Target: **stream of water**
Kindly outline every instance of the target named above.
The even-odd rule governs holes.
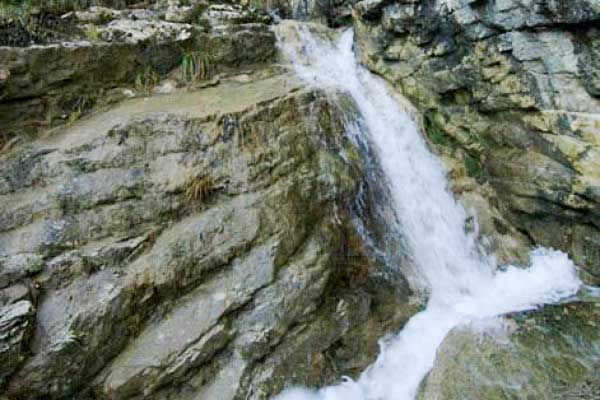
[[[559,301],[576,293],[581,284],[575,273],[575,266],[563,252],[540,248],[531,253],[530,266],[526,269],[508,266],[498,270],[493,257],[485,256],[480,250],[475,234],[465,231],[466,212],[449,191],[447,178],[441,162],[430,152],[417,124],[388,90],[384,82],[359,65],[353,51],[353,33],[349,30],[342,34],[337,43],[318,38],[305,25],[293,25],[294,40],[280,35],[280,46],[302,80],[319,88],[340,90],[350,95],[356,103],[364,129],[359,134],[366,135],[388,181],[393,205],[413,262],[428,287],[430,295],[426,309],[413,317],[396,336],[382,343],[379,358],[356,381],[347,378],[340,384],[316,390],[297,388],[288,389],[278,396],[277,400],[414,400],[421,381],[434,364],[437,349],[448,332],[458,325]]]

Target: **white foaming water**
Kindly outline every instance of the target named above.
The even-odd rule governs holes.
[[[393,204],[413,261],[430,290],[430,296],[426,309],[411,318],[400,333],[382,343],[379,358],[355,381],[347,379],[341,384],[317,390],[289,389],[278,396],[277,400],[407,400],[415,398],[420,382],[433,365],[437,348],[450,330],[458,325],[511,312],[531,309],[541,304],[554,303],[577,292],[581,284],[575,273],[575,266],[564,253],[546,249],[535,250],[531,255],[531,265],[527,270],[511,266],[498,272],[493,259],[481,255],[475,235],[465,232],[466,213],[450,192],[443,167],[438,159],[429,151],[416,123],[388,91],[384,82],[359,65],[352,50],[353,36],[351,31],[346,31],[336,44],[314,37],[305,26],[299,26],[294,30],[301,45],[280,38],[280,47],[293,64],[298,75],[306,82],[320,88],[340,90],[349,94],[356,102],[365,131],[389,183]]]

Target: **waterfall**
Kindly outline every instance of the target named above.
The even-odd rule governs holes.
[[[304,25],[294,25],[295,42],[280,36],[280,48],[292,63],[299,77],[308,84],[326,90],[344,91],[354,99],[360,115],[361,133],[371,145],[390,187],[391,199],[413,262],[431,294],[425,310],[412,317],[399,334],[382,343],[379,358],[355,381],[347,378],[340,384],[316,390],[298,388],[288,389],[278,396],[277,400],[414,400],[421,381],[433,365],[437,349],[448,332],[455,326],[559,301],[576,293],[581,284],[576,275],[574,265],[563,252],[540,248],[531,252],[529,269],[508,266],[498,269],[493,257],[487,257],[480,250],[475,234],[465,231],[466,212],[448,189],[448,182],[442,164],[429,150],[414,119],[388,90],[384,82],[359,65],[353,52],[353,34],[351,30],[344,32],[336,43],[316,37]]]

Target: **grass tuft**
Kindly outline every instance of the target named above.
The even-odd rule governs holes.
[[[141,93],[150,94],[153,88],[157,85],[160,80],[159,74],[151,67],[146,67],[144,70],[136,75],[134,83],[134,86],[137,91]]]
[[[100,32],[97,26],[92,24],[91,24],[86,27],[85,34],[87,39],[91,42],[96,42],[100,41],[101,37]]]
[[[214,58],[209,52],[189,51],[183,55],[180,65],[180,79],[183,83],[188,84],[198,81],[209,79]]]
[[[191,177],[186,180],[185,185],[185,193],[186,197],[190,200],[203,202],[209,200],[215,192],[216,188],[215,183],[212,178],[208,177]]]

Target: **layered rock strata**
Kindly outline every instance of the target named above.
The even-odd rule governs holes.
[[[487,199],[533,243],[566,250],[586,272],[588,282],[598,282],[600,259],[600,167],[599,33],[596,26],[600,16],[600,9],[597,1],[525,0],[496,1],[492,0],[408,0],[390,1],[364,0],[355,5],[355,28],[357,44],[363,61],[370,68],[387,79],[414,103],[421,115],[425,131],[434,146],[462,166],[465,175],[489,186],[493,193]],[[507,230],[501,221],[495,224],[501,230]]]

